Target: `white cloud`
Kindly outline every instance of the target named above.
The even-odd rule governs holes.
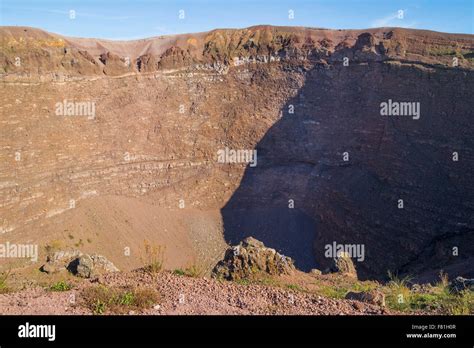
[[[405,21],[407,13],[407,12],[406,8],[405,10],[400,10],[396,12],[375,20],[371,23],[371,27],[400,27],[411,28],[416,27],[416,22],[412,22],[408,23]]]
[[[381,18],[374,20],[371,25],[373,27],[384,27],[390,25],[390,24],[393,20],[397,19],[397,14],[391,15]]]

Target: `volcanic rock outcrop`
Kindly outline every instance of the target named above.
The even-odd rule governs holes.
[[[452,292],[457,293],[467,290],[473,290],[474,288],[474,279],[468,279],[461,277],[457,277],[449,284],[449,288]]]
[[[47,257],[47,261],[41,268],[42,271],[50,274],[67,270],[78,277],[89,278],[102,274],[114,272],[118,272],[119,270],[115,265],[102,255],[94,254],[91,255],[85,254],[78,250],[67,250],[63,251],[57,251]]]
[[[357,272],[351,257],[352,256],[346,253],[341,253],[341,254],[335,257],[329,270],[331,272],[339,273],[350,277],[357,278]]]
[[[295,270],[292,259],[280,254],[273,249],[265,247],[263,243],[249,236],[238,245],[230,248],[226,252],[224,258],[215,267],[212,273],[213,277],[229,280],[235,280],[244,279],[262,273],[271,275],[292,274]]]
[[[363,302],[365,302],[382,306],[386,306],[385,299],[385,295],[383,292],[376,290],[368,290],[370,291],[354,292],[350,292],[346,294],[345,299],[355,300]]]

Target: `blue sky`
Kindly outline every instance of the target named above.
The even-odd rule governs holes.
[[[261,24],[319,27],[339,29],[354,28],[358,29],[380,26],[396,26],[432,30],[455,33],[466,33],[473,34],[474,10],[474,0],[306,0],[116,0],[0,0],[0,25],[20,25],[36,27],[69,36],[120,39],[131,39],[170,34],[205,31],[217,28],[238,28]],[[289,19],[289,10],[294,10],[294,19]],[[70,10],[75,11],[75,19],[70,18]],[[179,18],[180,10],[184,10],[184,19]],[[399,18],[399,10],[403,10],[403,18]]]

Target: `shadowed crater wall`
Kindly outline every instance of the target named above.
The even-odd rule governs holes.
[[[222,210],[226,240],[233,244],[247,236],[253,236],[296,260],[296,266],[304,270],[328,267],[330,260],[324,256],[324,245],[334,243],[363,244],[365,248],[364,262],[355,262],[360,276],[364,278],[385,278],[388,270],[420,275],[427,272],[435,276],[441,268],[462,275],[472,274],[472,267],[457,267],[473,256],[474,199],[472,175],[474,171],[474,142],[470,133],[474,104],[469,95],[474,87],[473,72],[443,69],[390,62],[371,62],[351,65],[317,65],[307,73],[304,85],[295,97],[289,100],[282,110],[282,117],[267,132],[257,145],[258,166],[247,168],[239,187]],[[420,102],[421,114],[417,120],[407,116],[380,116],[380,103],[390,99],[401,102]],[[453,152],[459,152],[459,161],[453,161]],[[459,255],[453,255],[453,247],[460,248]],[[403,199],[403,210],[398,207],[398,199]],[[294,209],[289,208],[290,200],[294,200]],[[345,151],[349,157],[348,162],[343,159]]]

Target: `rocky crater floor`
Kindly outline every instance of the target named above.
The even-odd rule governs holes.
[[[423,314],[474,314],[474,279],[457,278],[450,283],[445,275],[440,274],[440,280],[433,286],[416,284],[407,279],[392,278],[389,283],[383,284],[373,281],[360,281],[351,258],[343,254],[335,258],[330,269],[325,272],[315,269],[308,273],[297,270],[292,259],[281,254],[250,236],[237,245],[228,248],[223,259],[209,272],[197,264],[185,269],[163,270],[162,260],[154,254],[149,255],[149,263],[143,268],[123,273],[102,255],[87,255],[77,250],[53,252],[41,269],[42,273],[32,276],[29,283],[25,283],[24,274],[15,273],[12,279],[0,278],[0,310],[2,314],[82,314],[175,315],[179,314],[194,315],[224,314],[229,315],[372,315]]]
[[[263,285],[251,285],[222,282],[207,278],[192,278],[166,273],[153,277],[145,273],[132,273],[110,276],[100,280],[100,284],[86,282],[76,285],[74,289],[60,292],[48,289],[34,288],[0,296],[0,310],[2,314],[111,314],[190,315],[253,315],[274,314],[297,315],[361,315],[390,314],[391,312],[379,306],[351,300],[338,300],[288,289]],[[162,296],[156,298],[148,294],[150,301],[144,306],[136,307],[133,303],[113,306],[104,301],[104,306],[90,303],[91,289],[103,288],[110,293],[115,289],[123,287],[122,295],[134,286],[148,290],[153,289]]]

